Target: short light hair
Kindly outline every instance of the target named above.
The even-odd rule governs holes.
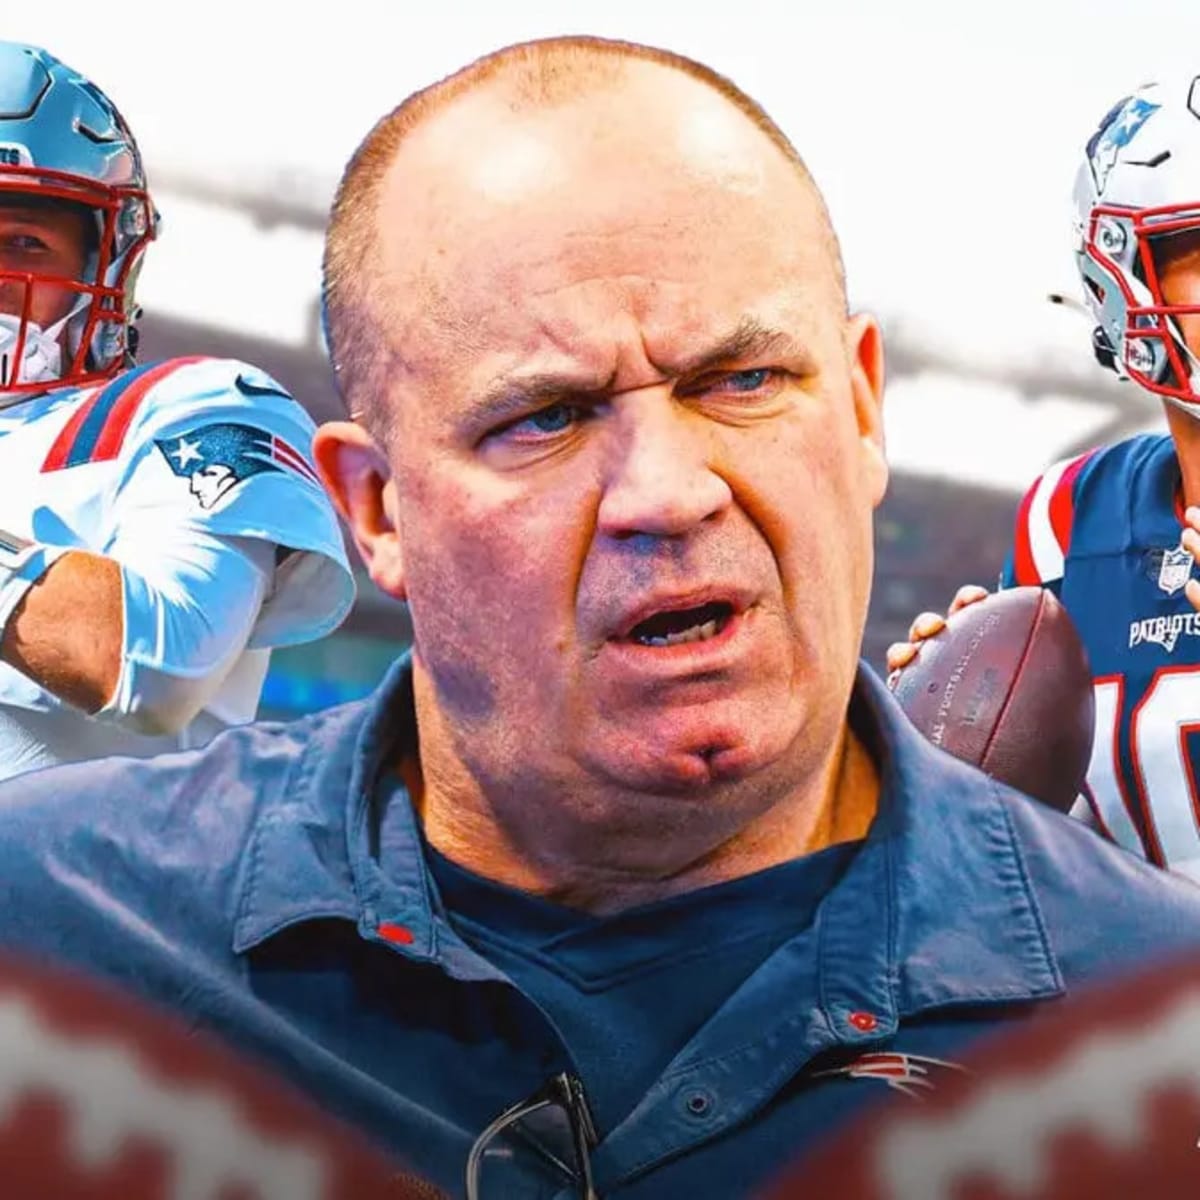
[[[340,393],[349,413],[362,419],[374,436],[386,440],[392,423],[383,403],[393,359],[387,327],[388,305],[376,265],[379,259],[378,212],[384,180],[403,140],[418,124],[449,106],[455,99],[490,84],[501,84],[514,112],[553,108],[620,83],[630,62],[649,62],[673,69],[713,89],[749,118],[791,162],[811,187],[843,311],[847,302],[842,254],[824,202],[797,150],[763,108],[729,79],[705,65],[677,53],[635,43],[575,35],[514,44],[480,58],[451,75],[409,96],[375,125],[347,164],[336,194],[326,234],[323,261],[323,309],[327,342]]]

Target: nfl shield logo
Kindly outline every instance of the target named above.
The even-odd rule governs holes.
[[[1158,577],[1158,587],[1170,596],[1184,586],[1191,573],[1193,562],[1192,555],[1182,547],[1164,551]]]

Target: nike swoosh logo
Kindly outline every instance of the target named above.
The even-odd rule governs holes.
[[[244,394],[249,396],[266,395],[272,395],[294,401],[294,397],[290,393],[278,386],[265,386],[251,382],[244,374],[239,374],[236,378],[236,387]]]

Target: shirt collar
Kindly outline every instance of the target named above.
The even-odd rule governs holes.
[[[860,665],[850,711],[851,723],[879,765],[882,786],[879,812],[859,853],[821,909],[821,969],[827,1021],[840,1033],[882,1036],[902,1017],[943,1005],[1011,1002],[1057,995],[1064,989],[1008,813],[1005,789],[928,744],[904,717],[893,697],[868,666]],[[435,915],[415,817],[407,803],[389,811],[388,868],[385,876],[378,859],[380,772],[416,735],[410,657],[398,660],[371,698],[313,717],[304,752],[255,829],[235,929],[234,950],[242,952],[294,923],[323,916],[354,920],[364,938],[391,943],[410,958],[439,961],[458,975],[487,974]]]
[[[859,671],[851,707],[851,724],[872,753],[881,773],[880,808],[862,848],[822,911],[821,974],[826,1018],[839,1041],[870,1040],[893,1033],[900,1020],[932,1008],[1031,1001],[1059,995],[1065,990],[1008,811],[1015,798],[1008,789],[930,745],[908,721],[880,679],[864,664]]]
[[[304,750],[254,829],[234,934],[234,950],[240,954],[291,925],[310,919],[336,916],[355,922],[364,938],[389,942],[415,958],[435,957],[434,922],[416,822],[409,806],[398,806],[388,820],[407,823],[411,835],[390,856],[386,877],[376,857],[381,820],[377,810],[378,780],[386,765],[416,737],[410,654],[399,658],[370,698],[311,717]]]

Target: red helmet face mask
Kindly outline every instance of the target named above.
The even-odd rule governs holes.
[[[0,403],[12,396],[45,390],[48,383],[80,385],[105,380],[129,363],[129,326],[136,313],[131,290],[144,248],[155,234],[155,214],[147,192],[143,188],[109,186],[56,171],[33,167],[9,167],[0,172],[0,222],[6,197],[38,204],[61,202],[86,211],[94,223],[86,265],[80,278],[0,268]],[[37,323],[37,316],[52,298],[63,316],[46,329]]]
[[[1153,393],[1186,404],[1200,406],[1200,359],[1186,341],[1187,332],[1200,318],[1200,303],[1168,304],[1162,285],[1163,265],[1175,246],[1200,251],[1200,201],[1134,210],[1110,205],[1097,205],[1091,212],[1082,249],[1083,276],[1094,306],[1120,324],[1119,335],[1101,350],[1113,355],[1120,346],[1120,361],[1111,363],[1119,372]]]

